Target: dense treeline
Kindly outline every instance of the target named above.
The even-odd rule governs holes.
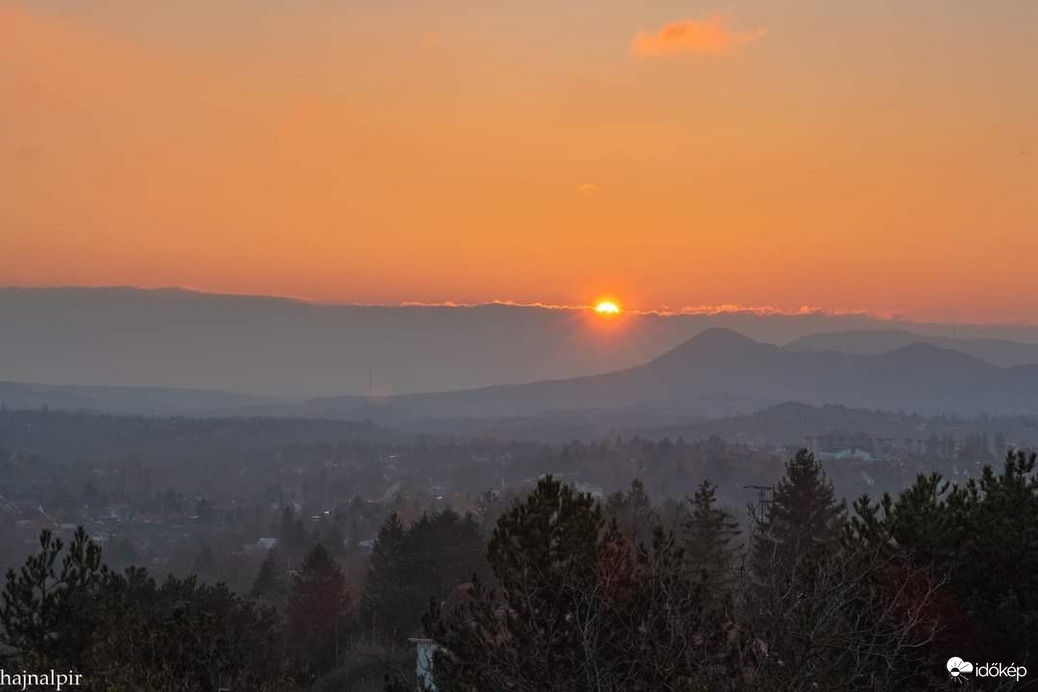
[[[18,569],[8,571],[0,608],[0,665],[24,670],[70,669],[82,674],[92,690],[218,690],[379,689],[385,671],[407,669],[414,656],[405,646],[407,638],[420,633],[420,619],[432,595],[442,598],[477,574],[487,575],[483,523],[473,514],[463,516],[449,510],[424,515],[406,527],[395,513],[383,525],[362,590],[352,589],[340,560],[290,512],[284,513],[281,544],[267,552],[246,597],[233,592],[223,584],[208,584],[194,576],[157,581],[145,568],[132,567],[118,573],[103,562],[101,547],[79,528],[68,545],[49,531],[41,533],[39,550]],[[302,554],[294,569],[288,569],[291,554]]]
[[[118,691],[151,690],[284,689],[290,669],[286,654],[284,631],[277,614],[231,593],[224,585],[209,586],[192,577],[156,583],[145,570],[132,568],[118,575],[102,564],[100,548],[80,529],[68,547],[46,530],[40,537],[40,553],[29,558],[19,571],[11,570],[7,575],[0,615],[0,643],[5,648],[6,667],[28,671],[74,670],[83,675],[89,689]]]
[[[409,527],[405,527],[395,513],[382,525],[372,556],[362,596],[361,618],[364,625],[378,635],[398,640],[416,634],[419,624],[417,615],[423,612],[432,596],[444,596],[443,591],[465,583],[477,574],[487,575],[486,563],[483,556],[485,544],[480,524],[473,515],[460,516],[452,511],[423,516]]]
[[[735,530],[724,511],[714,506],[708,484],[691,500],[692,512],[677,532],[655,526],[650,542],[632,547],[615,518],[608,521],[600,505],[547,477],[525,501],[507,512],[496,524],[487,552],[495,580],[474,583],[469,601],[449,608],[434,602],[425,619],[426,632],[438,644],[433,667],[436,689],[463,692],[481,690],[943,690],[949,682],[945,662],[952,656],[1025,667],[1033,661],[1038,628],[1038,485],[1034,455],[1010,454],[1000,474],[987,467],[981,478],[953,487],[936,476],[922,477],[899,497],[860,498],[850,518],[815,458],[803,451],[789,462],[743,551],[734,547]],[[409,689],[400,681],[389,681],[387,690]]]
[[[385,684],[392,690],[414,690],[414,653],[406,639],[423,635],[435,642],[434,681],[439,692],[487,690],[859,690],[944,689],[948,657],[1029,666],[1038,636],[1038,484],[1035,456],[1011,452],[1002,467],[956,485],[925,474],[904,492],[875,499],[864,496],[847,508],[817,460],[803,451],[786,463],[783,476],[743,523],[723,505],[708,480],[682,502],[653,503],[640,481],[600,502],[549,475],[523,498],[487,492],[468,515],[434,511],[409,522],[394,514],[382,524],[362,582],[353,584],[340,555],[289,511],[282,516],[281,543],[267,554],[246,597],[194,577],[157,580],[141,567],[114,572],[82,529],[67,546],[49,532],[42,533],[39,552],[7,576],[0,611],[0,652],[8,669],[74,669],[97,690],[374,690]]]

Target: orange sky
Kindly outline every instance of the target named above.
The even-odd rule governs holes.
[[[446,0],[441,4],[243,0],[142,3],[135,0],[0,2],[0,284],[185,286],[212,291],[293,295],[319,300],[367,302],[508,300],[582,305],[605,293],[643,309],[720,304],[856,308],[940,319],[1038,321],[1038,91],[1037,2],[1005,0],[992,9],[965,0],[853,3],[758,0],[723,6],[694,2],[623,0],[583,3]]]

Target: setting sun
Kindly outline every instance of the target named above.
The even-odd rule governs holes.
[[[604,315],[618,315],[621,311],[619,306],[615,302],[609,301],[602,301],[597,303],[594,309],[597,314]]]

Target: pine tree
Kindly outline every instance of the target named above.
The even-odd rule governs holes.
[[[776,578],[785,579],[807,560],[837,546],[843,533],[846,511],[845,502],[837,500],[832,484],[812,453],[802,448],[785,466],[785,474],[775,488],[769,512],[757,528],[754,538],[752,565],[755,577],[761,581],[771,581]]]
[[[435,601],[425,620],[426,631],[451,655],[436,655],[435,666],[438,688],[461,691],[503,689],[579,690],[584,680],[582,633],[589,620],[602,616],[590,595],[621,587],[617,565],[629,563],[630,551],[614,527],[606,528],[600,508],[590,496],[580,494],[549,476],[542,479],[526,500],[500,517],[488,547],[488,558],[501,589],[495,592],[478,581],[472,586],[469,603],[444,613]],[[608,630],[599,621],[595,632]]]
[[[757,637],[767,645],[769,653],[764,663],[765,674],[773,678],[775,689],[810,689],[810,684],[824,689],[844,689],[841,673],[846,667],[841,658],[848,639],[841,613],[850,606],[854,596],[843,587],[845,576],[851,574],[838,559],[844,527],[845,503],[836,500],[832,486],[814,455],[801,449],[785,466],[785,474],[775,488],[770,509],[755,529],[751,555],[752,587],[749,591],[748,623]]]
[[[684,526],[684,543],[685,559],[693,584],[698,587],[706,600],[714,604],[727,595],[730,589],[730,578],[733,565],[735,547],[732,543],[740,533],[737,523],[728,512],[717,506],[716,489],[709,480],[703,480],[693,497],[687,499],[691,513]]]
[[[386,605],[391,603],[389,596],[397,586],[393,580],[399,572],[405,549],[406,530],[398,514],[394,512],[380,526],[378,535],[370,557],[368,572],[363,589],[361,618],[364,625],[377,635],[386,630],[387,624],[392,627],[392,623],[380,622],[380,618],[384,621]]]
[[[101,616],[94,597],[109,572],[101,562],[101,548],[87,536],[83,528],[78,527],[67,550],[62,540],[45,529],[40,536],[40,553],[27,558],[20,570],[8,570],[0,611],[0,646],[18,655],[23,661],[37,666],[47,664],[57,667],[82,665],[82,654],[94,632]]]
[[[636,558],[614,522],[605,523],[600,507],[591,499],[547,476],[526,499],[501,517],[491,539],[488,556],[501,591],[491,590],[477,580],[462,604],[443,606],[434,601],[425,620],[426,632],[440,647],[433,663],[437,689],[463,692],[490,690],[654,692],[658,690],[731,689],[740,672],[729,664],[732,641],[744,639],[737,631],[729,636],[719,619],[709,612],[688,580],[682,551],[673,535],[656,526],[649,544],[636,550]]]
[[[275,549],[271,549],[267,553],[249,592],[251,598],[272,603],[279,603],[286,597],[288,590],[287,581],[284,577],[284,568],[279,558],[279,552]]]
[[[20,669],[73,669],[90,681],[90,689],[117,690],[173,690],[230,688],[262,691],[286,688],[281,625],[277,614],[234,595],[225,585],[201,584],[196,577],[166,579],[160,587],[144,568],[131,568],[118,575],[103,567],[100,547],[89,539],[81,526],[67,547],[47,530],[40,535],[41,552],[28,558],[20,571],[9,571],[0,609],[0,659],[14,663]]]
[[[894,498],[886,494],[879,504],[864,498],[856,504],[857,513],[850,530],[851,546],[860,551],[884,551],[895,556],[905,570],[924,569],[946,580],[941,592],[941,608],[934,613],[940,624],[939,652],[973,646],[976,657],[988,660],[1020,661],[1030,659],[1038,626],[1038,552],[1038,455],[1009,451],[1000,474],[985,465],[979,477],[954,486],[936,474],[918,477],[915,484]],[[894,585],[904,590],[903,580]]]
[[[638,545],[647,546],[651,544],[654,529],[659,522],[659,518],[641,480],[636,478],[631,484],[629,491],[612,493],[607,499],[604,509],[606,518],[615,520],[620,531],[635,549]]]
[[[394,515],[383,526],[373,551],[365,590],[363,623],[372,627],[377,634],[399,639],[413,635],[419,629],[421,617],[428,605],[430,598],[443,599],[455,588],[471,580],[474,574],[486,574],[488,570],[484,559],[485,543],[480,526],[472,514],[461,516],[450,509],[424,515],[406,530]]]
[[[349,609],[350,603],[345,586],[345,577],[341,569],[324,546],[318,543],[308,554],[293,581],[293,589],[288,608],[288,623],[289,639],[297,666],[305,679],[332,669],[339,663],[343,618]]]

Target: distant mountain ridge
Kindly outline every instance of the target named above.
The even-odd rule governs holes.
[[[972,414],[1031,414],[1038,411],[1038,365],[1001,367],[965,353],[921,342],[873,355],[860,355],[832,350],[813,351],[762,343],[727,328],[710,328],[641,365],[597,375],[395,397],[333,396],[297,401],[216,391],[165,388],[52,386],[0,382],[0,403],[9,407],[49,407],[125,413],[208,416],[253,415],[371,420],[387,424],[426,419],[480,419],[585,415],[645,420],[654,417],[717,417],[745,414],[785,402],[929,413]]]
[[[831,351],[804,351],[760,343],[731,330],[715,328],[707,330],[641,366],[593,376],[444,393],[398,397],[375,402],[354,398],[328,398],[306,402],[299,410],[326,415],[369,415],[392,418],[537,416],[576,411],[699,416],[718,416],[745,413],[789,401],[813,405],[836,404],[855,407],[935,413],[1032,413],[1038,410],[1038,366],[1000,367],[965,353],[917,342],[889,352],[866,356]]]
[[[0,381],[69,385],[154,386],[244,392],[280,398],[303,398],[349,394],[394,395],[536,381],[606,372],[636,365],[679,344],[705,328],[724,325],[768,342],[782,343],[818,331],[876,326],[878,321],[865,315],[831,316],[819,314],[762,316],[751,313],[693,314],[687,315],[623,314],[607,322],[587,310],[492,304],[458,307],[444,306],[323,304],[277,297],[208,294],[179,289],[91,288],[0,288]]]
[[[817,333],[872,329],[892,324],[865,314],[757,314],[751,311],[677,315],[625,313],[607,322],[587,310],[492,304],[465,307],[323,304],[278,297],[207,294],[182,289],[72,288],[0,288],[0,381],[49,384],[154,387],[243,392],[282,400],[350,394],[383,396],[479,388],[500,383],[524,383],[605,373],[641,365],[711,327],[729,328],[762,343],[787,344]],[[1038,342],[1038,326],[958,326],[960,336],[1009,337]],[[920,334],[951,334],[952,325],[897,323]],[[1003,366],[1032,361],[1018,357],[1013,362],[992,361]]]
[[[1038,364],[1038,344],[1003,339],[985,338],[956,338],[926,335],[899,329],[878,329],[820,333],[806,336],[789,343],[785,348],[796,351],[823,351],[828,350],[861,355],[874,355],[899,349],[917,343],[923,343],[967,354],[1001,367],[1011,367],[1030,364]]]

